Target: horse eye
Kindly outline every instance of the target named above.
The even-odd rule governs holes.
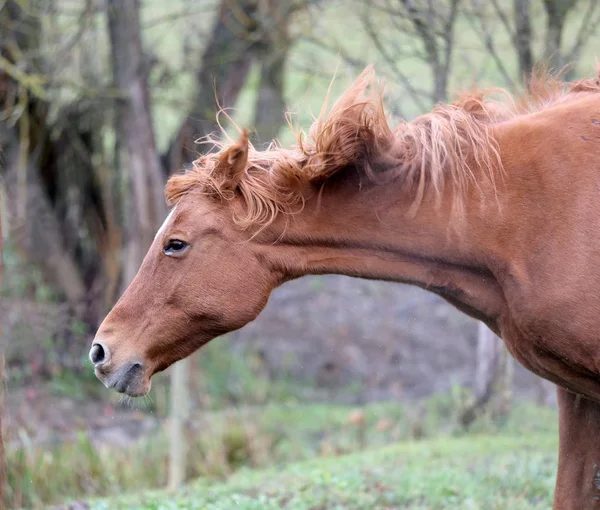
[[[167,243],[164,248],[164,254],[169,255],[180,253],[189,245],[184,241],[176,239],[170,239]]]

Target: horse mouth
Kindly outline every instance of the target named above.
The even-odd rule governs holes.
[[[109,373],[107,373],[101,369],[97,368],[94,373],[100,381],[109,389],[113,389],[119,393],[127,395],[131,397],[140,397],[145,395],[150,391],[151,383],[149,379],[145,376],[145,371],[142,363],[138,362],[131,362],[124,365]]]

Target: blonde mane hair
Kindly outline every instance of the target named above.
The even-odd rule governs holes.
[[[489,90],[477,90],[464,94],[451,104],[437,104],[432,111],[409,122],[401,122],[394,130],[390,127],[384,107],[383,96],[372,67],[368,67],[342,95],[327,114],[325,105],[311,127],[307,139],[301,131],[293,148],[286,149],[273,142],[266,150],[260,151],[249,145],[248,163],[244,174],[234,190],[222,178],[217,165],[220,155],[231,146],[227,143],[211,140],[219,150],[200,157],[189,171],[170,177],[166,187],[167,202],[172,206],[189,192],[196,190],[208,195],[228,199],[240,192],[245,202],[244,212],[234,219],[240,227],[267,226],[280,214],[292,214],[302,208],[307,197],[307,189],[319,190],[317,186],[347,167],[362,169],[367,177],[375,183],[387,182],[391,179],[399,179],[414,191],[413,214],[429,189],[439,198],[448,182],[454,189],[454,205],[460,209],[463,193],[469,183],[477,184],[475,170],[479,170],[494,183],[495,174],[503,168],[497,146],[490,132],[491,125],[547,107],[575,94],[600,91],[600,67],[595,78],[567,84],[543,71],[534,74],[525,93],[514,99],[504,90],[496,88],[510,99],[506,102],[489,99]]]

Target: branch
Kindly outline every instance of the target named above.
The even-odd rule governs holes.
[[[77,27],[78,27],[77,31],[71,39],[71,40],[66,42],[64,46],[61,49],[62,52],[68,54],[70,53],[75,45],[80,42],[86,30],[89,26],[90,20],[93,20],[93,10],[92,0],[85,0],[85,7],[81,12],[76,22]]]
[[[191,16],[198,15],[206,16],[208,10],[216,10],[219,6],[214,2],[213,6],[203,6],[196,9],[191,9],[188,7],[151,19],[142,25],[143,29],[153,28],[165,23],[176,21],[183,19],[189,19]]]
[[[589,0],[588,7],[583,17],[582,22],[577,33],[576,39],[571,49],[568,53],[566,59],[568,61],[576,60],[582,48],[587,42],[597,27],[600,22],[600,13],[594,18],[594,12],[598,4],[597,0]]]
[[[364,21],[363,23],[368,34],[375,45],[376,48],[406,89],[421,111],[425,111],[427,109],[425,104],[421,100],[416,90],[412,85],[409,79],[397,66],[397,61],[388,54],[377,32],[371,23],[370,18],[367,12],[365,12]]]
[[[344,51],[341,46],[338,49],[312,37],[303,37],[303,39],[343,59],[346,63],[359,72],[365,68],[370,63],[368,62],[351,56]],[[331,80],[331,73],[317,70],[312,66],[303,66],[296,63],[292,63],[293,67],[299,71],[308,73],[313,76],[317,76],[326,80]],[[421,91],[413,90],[414,94],[419,95],[425,98],[429,99],[429,96]],[[396,105],[397,112],[401,117],[406,118],[400,107]],[[417,98],[416,102],[420,104],[424,104]],[[401,72],[396,69],[397,74]]]
[[[435,66],[439,65],[439,59],[437,43],[430,30],[434,28],[433,25],[424,22],[422,18],[423,14],[418,10],[410,0],[402,0],[403,3],[407,10],[411,20],[423,42],[431,64]]]
[[[453,45],[453,31],[458,11],[458,7],[461,0],[451,0],[450,9],[447,19],[444,25],[444,34],[443,38],[445,46],[444,55],[443,71],[446,76],[448,76],[450,70]]]
[[[484,44],[488,52],[494,61],[498,69],[509,87],[513,90],[517,89],[514,82],[505,66],[503,61],[496,50],[494,42],[490,30],[486,30],[480,14],[472,14],[465,17],[471,24],[477,35]],[[477,9],[476,0],[473,0],[474,13]],[[479,22],[479,26],[475,21],[475,18]]]
[[[505,28],[515,48],[518,49],[517,41],[516,36],[516,32],[512,30],[511,24],[509,20],[504,12],[499,5],[497,0],[490,0],[493,6],[495,11]]]
[[[47,96],[42,86],[47,84],[49,80],[46,76],[35,74],[28,74],[20,69],[6,58],[0,54],[0,71],[4,71],[10,77],[21,86],[25,88],[34,95],[38,99],[46,100]]]
[[[303,35],[298,39],[310,43],[334,55],[342,57],[348,64],[357,69],[366,67],[368,64],[365,60],[359,59],[348,54],[341,45],[337,47],[330,45],[323,41],[312,36]],[[324,76],[330,76],[330,73],[324,73]],[[313,70],[313,72],[319,73],[319,70]]]

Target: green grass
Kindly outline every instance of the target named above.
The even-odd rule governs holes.
[[[405,443],[336,458],[316,460],[263,471],[244,470],[234,475],[225,483],[196,482],[173,494],[158,492],[131,495],[112,500],[95,502],[90,507],[94,510],[117,508],[135,510],[201,509],[220,510],[235,508],[240,510],[277,509],[311,510],[320,509],[369,509],[398,508],[425,509],[505,509],[518,510],[551,508],[556,466],[556,439],[554,435],[543,434],[535,436],[486,436],[437,439]]]
[[[516,501],[510,508],[539,508],[537,498],[551,492],[556,453],[557,423],[556,410],[518,403],[509,415],[501,419],[483,415],[468,432],[458,427],[456,418],[460,408],[454,396],[440,395],[423,402],[402,405],[392,402],[355,407],[329,405],[272,405],[262,408],[206,413],[194,419],[189,431],[187,479],[191,484],[174,498],[161,493],[139,496],[143,490],[156,490],[166,486],[168,458],[167,427],[161,426],[138,443],[126,448],[94,448],[84,433],[71,442],[35,447],[24,435],[22,447],[7,451],[9,489],[5,493],[7,508],[37,508],[71,499],[108,497],[133,494],[124,500],[97,503],[98,508],[126,508],[134,502],[147,500],[154,503],[131,508],[178,508],[174,502],[186,509],[189,499],[197,500],[197,508],[227,508],[234,497],[248,505],[238,508],[256,508],[265,497],[270,505],[289,500],[288,508],[335,508],[337,502],[344,508],[372,508],[373,497],[401,508],[408,503],[415,505],[424,497],[421,508],[444,508],[440,503],[473,500],[484,505],[486,491],[504,503]],[[355,507],[343,502],[354,492],[360,495]],[[333,499],[331,503],[320,503],[329,493]],[[515,506],[528,501],[535,506]]]

